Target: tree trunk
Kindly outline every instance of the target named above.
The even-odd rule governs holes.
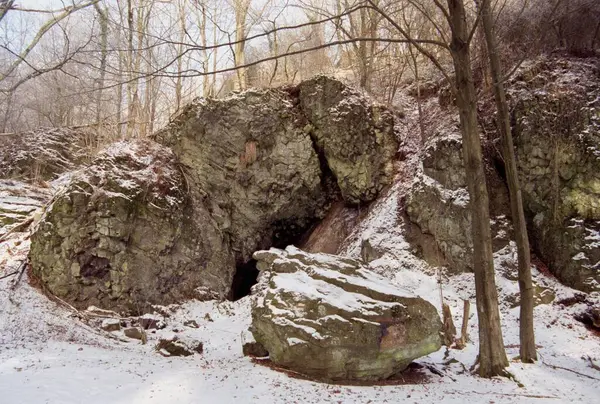
[[[495,281],[489,212],[489,202],[484,171],[483,159],[477,121],[476,94],[471,67],[469,43],[469,32],[463,0],[447,0],[452,34],[451,51],[455,68],[456,82],[456,99],[459,112],[463,142],[463,154],[470,199],[472,226],[473,252],[479,332],[479,346],[480,376],[487,377],[504,374],[508,361],[505,353],[498,306],[498,299]]]
[[[235,37],[236,43],[234,49],[234,58],[235,66],[238,67],[245,65],[245,40],[247,31],[246,26],[246,21],[251,0],[236,0],[234,4],[235,10],[235,19],[236,33]],[[247,69],[242,67],[242,68],[237,69],[237,90],[243,90],[247,89],[248,84]]]
[[[520,305],[520,356],[522,362],[531,363],[537,359],[534,334],[533,315],[534,302],[531,269],[530,249],[520,186],[518,178],[517,167],[511,130],[510,118],[502,76],[502,70],[496,42],[493,30],[493,19],[489,0],[480,0],[483,28],[485,35],[488,51],[498,116],[498,124],[500,128],[507,179],[510,195],[512,216],[515,229],[515,234],[518,256],[519,285],[521,298]]]
[[[103,9],[97,2],[94,6],[98,14],[100,21],[101,56],[100,69],[100,76],[98,80],[98,85],[96,97],[96,124],[99,125],[102,120],[102,96],[105,83],[106,70],[108,53],[108,8]]]

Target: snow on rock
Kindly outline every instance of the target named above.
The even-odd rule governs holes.
[[[261,272],[252,312],[252,331],[257,341],[265,347],[274,363],[301,373],[327,380],[372,380],[383,379],[405,369],[412,360],[438,350],[441,345],[440,335],[441,323],[436,309],[428,302],[399,288],[388,285],[386,279],[365,268],[356,260],[323,254],[309,254],[289,246],[285,251],[274,249],[256,252],[254,257]]]
[[[55,195],[32,234],[29,258],[33,272],[51,292],[79,308],[85,308],[90,305],[133,312],[143,312],[152,304],[168,304],[194,295],[194,289],[200,286],[208,286],[222,297],[228,292],[234,269],[233,259],[224,245],[223,239],[207,209],[201,202],[192,204],[186,194],[185,179],[171,151],[152,141],[118,142],[98,155],[90,166],[74,174],[67,186]]]
[[[74,169],[86,160],[94,144],[97,142],[96,135],[89,131],[66,128],[40,128],[32,131],[12,134],[3,134],[0,138],[0,178],[8,178],[29,181],[34,181],[50,180],[61,174]]]
[[[22,222],[33,213],[41,209],[45,203],[51,199],[52,193],[50,188],[37,187],[29,184],[14,180],[0,180],[0,236],[7,232],[16,225]]]

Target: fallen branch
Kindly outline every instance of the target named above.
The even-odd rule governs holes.
[[[553,396],[536,395],[530,394],[508,393],[481,392],[475,391],[460,391],[459,393],[462,395],[472,393],[472,394],[487,395],[505,396],[510,397],[522,397],[527,398],[548,399],[559,399],[559,397]]]
[[[1,277],[0,276],[0,280],[7,278],[11,276],[13,276],[19,273],[19,271],[15,271],[13,272],[8,274]]]
[[[18,269],[17,268],[18,275],[17,279],[14,282],[11,287],[11,290],[17,289],[16,288],[20,282],[24,273],[26,269],[27,260],[23,260],[20,265]]]
[[[588,356],[583,359],[587,359],[589,361],[590,367],[598,371],[600,371],[600,366],[594,363],[594,362],[590,356]]]
[[[564,367],[547,363],[542,359],[542,363],[545,365],[554,369],[558,369],[563,370],[570,372],[571,372],[580,376],[586,377],[590,379],[600,381],[600,378],[597,378],[580,372]]]

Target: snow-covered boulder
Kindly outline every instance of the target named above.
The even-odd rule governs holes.
[[[276,364],[313,377],[332,380],[374,380],[383,379],[405,369],[412,360],[438,350],[441,346],[440,332],[441,324],[437,311],[432,304],[412,294],[390,286],[389,281],[363,267],[358,260],[323,254],[308,254],[292,246],[284,250],[273,249],[254,253],[260,271],[259,282],[254,288],[251,329],[256,341],[266,348],[272,361]]]

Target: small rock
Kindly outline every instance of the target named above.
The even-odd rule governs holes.
[[[256,357],[260,358],[269,356],[269,352],[265,349],[263,345],[255,341],[253,342],[247,342],[242,345],[243,355],[245,356]]]
[[[584,324],[588,327],[593,329],[600,330],[600,306],[593,307],[589,307],[582,312],[573,316],[576,320]]]
[[[242,351],[244,356],[256,357],[260,358],[269,356],[269,354],[262,344],[258,343],[254,338],[250,330],[249,330],[242,333],[241,337],[242,341]]]
[[[205,320],[209,322],[213,322],[214,321],[210,315],[209,313],[206,313],[204,317]]]
[[[124,330],[124,334],[128,337],[134,339],[142,340],[144,339],[144,335],[143,331],[139,328],[135,327],[131,327]]]
[[[164,319],[157,315],[153,314],[145,314],[138,318],[139,324],[142,328],[146,330],[151,329],[162,329],[166,327]]]
[[[105,319],[103,320],[101,325],[101,329],[108,332],[119,331],[120,331],[121,327],[121,322],[119,319],[115,319],[109,318],[111,319]]]
[[[203,343],[193,339],[185,340],[181,339],[177,336],[165,339],[160,339],[155,348],[157,352],[164,356],[192,356],[194,353],[203,354]]]
[[[186,326],[192,328],[199,328],[199,327],[198,323],[194,320],[188,320],[183,323],[185,327]]]

